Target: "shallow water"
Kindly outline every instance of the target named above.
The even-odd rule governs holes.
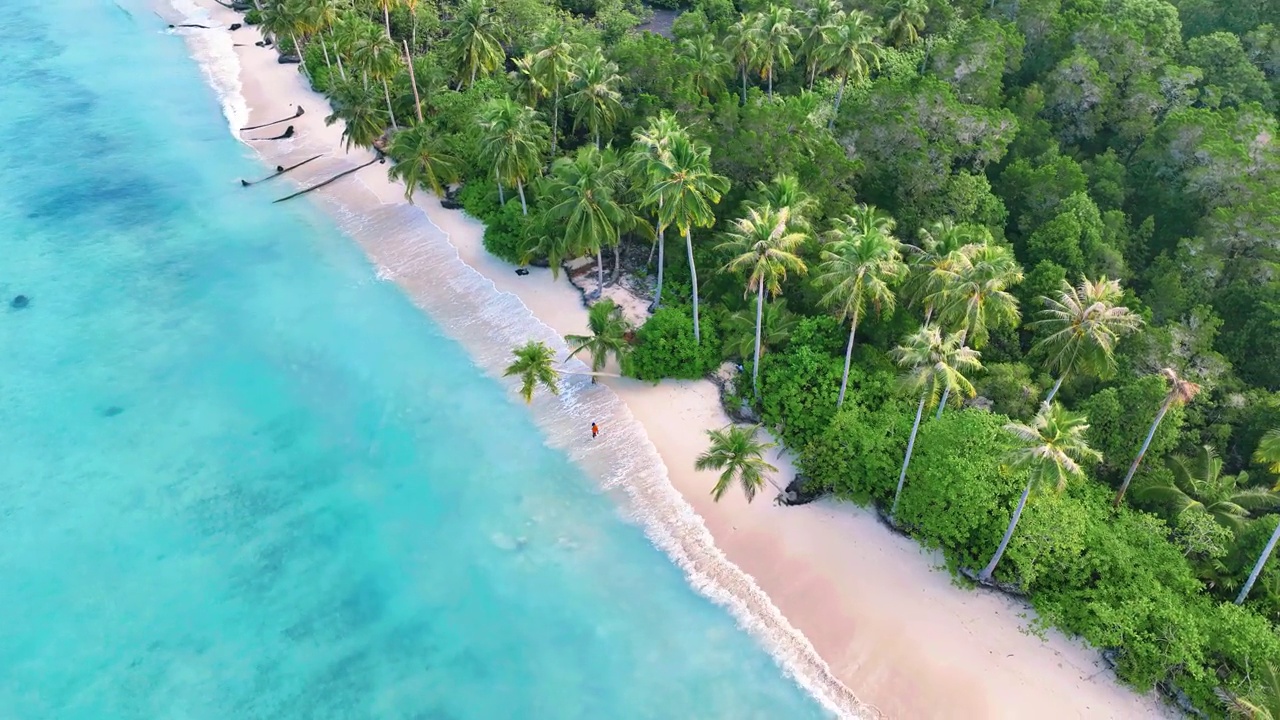
[[[265,174],[248,149],[231,138],[218,104],[180,38],[168,34],[146,3],[9,0],[0,5],[0,42],[6,61],[0,91],[0,402],[0,716],[18,718],[805,718],[825,714],[723,610],[691,590],[681,573],[574,463],[588,448],[550,447],[526,410],[392,283],[381,282],[362,251],[311,204],[270,205],[271,195],[242,192],[235,179]],[[6,300],[20,293],[31,297],[28,308],[10,309]],[[470,319],[437,317],[451,329]]]

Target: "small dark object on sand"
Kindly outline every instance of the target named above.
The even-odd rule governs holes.
[[[246,187],[269,180],[310,162],[323,156],[319,154],[288,167],[277,165],[275,173],[259,180],[253,181],[240,180],[242,186]]]
[[[254,42],[254,44],[259,47],[267,47],[271,45],[273,41],[268,38],[263,40]]]
[[[262,138],[256,138],[250,139],[255,141],[276,140],[287,139],[293,137],[295,130],[294,125],[289,125],[283,133],[274,137]]]
[[[234,31],[239,29],[244,26],[240,23],[232,23],[229,27],[230,31]]]
[[[171,24],[168,26],[170,29],[177,28],[191,28],[210,29],[208,26],[200,24],[183,24],[175,25]]]
[[[519,276],[526,276],[530,274],[530,271],[526,268],[522,268],[515,269],[515,273]]]
[[[301,63],[301,59],[299,56],[291,54],[279,55],[278,64],[297,64]]]
[[[19,294],[13,298],[10,304],[11,308],[16,309],[23,309],[29,306],[30,302],[30,298],[27,296]]]
[[[108,407],[103,410],[101,414],[105,417],[112,417],[116,416],[120,414],[124,411],[121,407],[112,405]]]

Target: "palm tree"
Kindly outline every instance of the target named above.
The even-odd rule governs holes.
[[[837,407],[841,407],[845,398],[856,332],[860,318],[869,303],[878,315],[894,310],[896,297],[892,285],[906,275],[906,267],[901,258],[901,244],[891,233],[892,225],[864,227],[852,216],[847,215],[834,221],[832,230],[826,234],[826,248],[821,252],[822,271],[817,284],[828,289],[821,301],[824,306],[835,309],[841,321],[849,321],[850,329]]]
[[[566,97],[575,113],[575,128],[584,124],[593,135],[596,149],[601,147],[601,135],[612,128],[622,111],[620,85],[621,81],[617,65],[605,57],[601,49],[597,47],[590,53],[573,62],[573,92]]]
[[[387,39],[391,42],[392,38],[389,17],[389,13],[392,6],[399,4],[398,0],[377,0],[384,14],[384,25]]]
[[[331,125],[340,120],[344,122],[343,137],[346,149],[350,150],[353,145],[369,147],[385,132],[387,125],[387,117],[381,103],[374,99],[366,87],[360,82],[352,78],[334,82],[330,89],[330,100],[333,112],[325,118],[326,125]]]
[[[1036,488],[1047,488],[1060,493],[1069,480],[1083,478],[1082,462],[1101,460],[1101,454],[1088,446],[1085,436],[1088,426],[1085,415],[1068,412],[1060,404],[1045,402],[1029,425],[1013,422],[1006,424],[1005,429],[1017,438],[1020,446],[1010,453],[1007,463],[1010,468],[1028,472],[1028,480],[1000,544],[988,565],[979,573],[978,580],[983,583],[990,583],[994,572],[1009,543],[1032,490]]]
[[[766,304],[763,311],[760,352],[762,358],[769,350],[785,343],[789,340],[798,322],[798,316],[787,309],[787,299],[783,298]],[[754,349],[756,317],[748,308],[730,313],[726,318],[722,330],[725,345],[724,352],[726,357],[745,359],[751,355]]]
[[[405,197],[412,204],[414,190],[420,186],[430,188],[439,198],[445,196],[443,184],[457,181],[460,176],[461,161],[449,152],[448,147],[433,131],[431,125],[417,124],[395,135],[388,148],[388,154],[396,163],[387,171],[391,178],[403,180],[406,186]]]
[[[619,170],[616,164],[594,147],[587,146],[579,149],[574,159],[562,158],[555,161],[547,184],[549,197],[555,203],[548,212],[550,218],[564,222],[564,246],[572,252],[589,252],[596,255],[599,286],[597,296],[603,293],[603,274],[602,247],[619,243],[621,231],[630,225],[631,215],[618,204],[613,191]]]
[[[712,207],[730,187],[728,179],[715,173],[711,167],[709,146],[680,133],[671,138],[667,152],[656,158],[651,168],[652,181],[645,196],[645,204],[658,206],[660,228],[675,224],[685,237],[692,288],[692,308],[696,343],[700,343],[698,283],[691,234],[693,226],[710,227],[716,222]]]
[[[588,315],[590,335],[568,335],[565,340],[571,345],[570,358],[585,350],[591,356],[591,367],[594,372],[599,372],[604,368],[610,355],[620,362],[628,347],[627,339],[628,325],[623,317],[621,308],[611,299],[605,298],[590,307]],[[592,375],[592,383],[596,383],[596,377]]]
[[[984,244],[972,247],[968,256],[969,262],[961,265],[949,287],[931,298],[938,308],[940,321],[961,329],[966,340],[975,348],[980,348],[988,340],[990,328],[1004,326],[1015,327],[1020,317],[1017,299],[1006,289],[1023,280],[1022,269],[1007,246]]]
[[[806,240],[806,235],[790,230],[790,209],[785,207],[776,210],[767,205],[759,209],[749,208],[747,216],[734,221],[727,235],[728,240],[716,249],[736,255],[724,266],[727,272],[748,271],[747,295],[754,291],[757,295],[755,347],[752,374],[753,390],[758,397],[758,377],[763,309],[766,290],[772,298],[779,295],[789,270],[803,275],[807,270],[807,266],[797,253]]]
[[[839,0],[814,0],[803,12],[805,26],[799,53],[805,57],[808,83],[808,88],[812,91],[821,63],[819,48],[827,43],[831,30],[845,18]]]
[[[1199,392],[1201,386],[1181,378],[1173,368],[1164,368],[1161,373],[1168,383],[1169,388],[1164,401],[1159,409],[1144,441],[1113,501],[1113,507],[1118,508],[1153,438],[1156,431],[1169,409],[1175,405],[1182,405],[1192,400]]]
[[[558,144],[560,107],[563,91],[573,81],[573,58],[583,51],[583,47],[571,40],[566,25],[560,23],[547,30],[539,39],[534,57],[533,69],[534,75],[543,87],[550,91],[553,101],[551,148],[551,157],[558,155]]]
[[[474,86],[478,74],[492,72],[501,67],[505,59],[503,44],[505,40],[505,29],[501,26],[499,16],[486,0],[462,0],[447,28],[446,54],[451,58],[459,69],[459,77],[468,77],[468,86]]]
[[[916,43],[919,39],[919,33],[923,30],[925,23],[925,17],[929,10],[928,0],[896,0],[891,6],[895,14],[890,20],[888,26],[889,36],[893,39],[896,46],[903,47]]]
[[[797,231],[809,231],[812,217],[819,210],[819,204],[816,198],[805,190],[796,176],[788,173],[782,173],[775,176],[767,183],[757,182],[756,187],[758,201],[747,203],[748,207],[757,207],[770,206],[776,208],[790,208],[790,226]]]
[[[1254,454],[1254,461],[1265,465],[1272,474],[1280,474],[1280,429],[1273,428],[1265,432],[1261,438]],[[1276,489],[1280,489],[1279,483]]]
[[[299,65],[304,75],[310,77],[305,61],[304,47],[299,40],[299,35],[305,36],[314,17],[310,17],[306,7],[296,2],[279,1],[268,5],[263,9],[261,26],[263,31],[277,37],[288,36],[300,61]]]
[[[708,33],[696,37],[683,39],[679,46],[680,55],[689,60],[690,67],[687,76],[690,86],[703,97],[713,97],[725,88],[725,77],[732,72],[730,62],[724,50],[718,45],[714,36]]]
[[[1233,603],[1241,605],[1247,597],[1272,553],[1280,537],[1280,522],[1276,527],[1251,571],[1245,583]]]
[[[760,13],[743,14],[730,30],[727,37],[728,53],[739,70],[741,77],[741,102],[745,106],[747,89],[747,75],[758,52],[758,29],[763,17]]]
[[[1102,378],[1108,377],[1115,369],[1114,349],[1120,338],[1142,326],[1142,319],[1120,303],[1122,296],[1119,282],[1102,277],[1095,282],[1085,278],[1077,288],[1063,280],[1061,295],[1056,299],[1041,297],[1046,309],[1041,312],[1041,319],[1029,324],[1030,328],[1042,329],[1048,333],[1034,347],[1046,353],[1048,368],[1059,375],[1045,401],[1051,401],[1067,375],[1076,370]]]
[[[327,67],[332,71],[332,64],[325,38],[325,33],[332,30],[339,17],[337,0],[305,0],[304,4],[308,33],[313,34],[319,38]]]
[[[513,350],[514,360],[504,371],[504,377],[516,376],[521,378],[522,383],[520,392],[526,403],[530,403],[534,392],[538,386],[542,386],[554,395],[559,395],[558,375],[553,365],[554,351],[542,341],[531,341]]]
[[[1226,528],[1239,532],[1252,510],[1276,508],[1280,503],[1280,496],[1266,488],[1247,488],[1248,473],[1243,471],[1234,476],[1221,474],[1223,462],[1211,446],[1204,445],[1195,458],[1173,457],[1166,462],[1172,473],[1172,479],[1152,479],[1135,487],[1135,495],[1158,504],[1167,510],[1172,518],[1188,510],[1199,508],[1205,511]]]
[[[726,428],[707,430],[711,442],[709,448],[696,459],[695,466],[697,470],[720,470],[721,474],[711,493],[717,503],[736,479],[750,503],[755,495],[763,486],[766,479],[766,472],[777,472],[778,469],[763,459],[763,453],[777,445],[772,442],[763,442],[757,439],[759,426],[743,427],[729,424]]]
[[[644,128],[638,128],[633,132],[634,144],[629,160],[629,166],[637,185],[644,189],[641,201],[642,206],[652,206],[659,211],[655,222],[655,229],[658,258],[658,272],[656,292],[651,308],[656,310],[661,300],[664,277],[665,255],[665,227],[661,221],[662,196],[651,197],[648,192],[653,182],[654,172],[657,162],[668,154],[670,144],[676,136],[687,136],[686,132],[669,111],[664,110]]]
[[[1232,716],[1252,720],[1280,720],[1280,672],[1275,665],[1268,663],[1261,669],[1262,685],[1260,693],[1254,697],[1260,704],[1219,688],[1216,693],[1227,707]]]
[[[399,67],[400,51],[391,39],[377,29],[376,25],[368,24],[352,40],[350,57],[354,67],[359,69],[366,83],[370,77],[382,83],[389,117],[394,128],[397,124],[391,102],[388,80],[394,77]]]
[[[882,49],[876,42],[877,29],[872,25],[871,18],[864,13],[854,10],[840,20],[824,38],[822,43],[814,50],[822,69],[834,71],[840,79],[840,83],[828,129],[833,128],[849,80],[861,81],[869,77],[872,68],[879,69]]]
[[[762,79],[767,79],[769,98],[773,99],[773,82],[776,68],[787,69],[792,63],[794,59],[790,44],[800,41],[800,31],[790,22],[792,10],[786,6],[770,5],[760,17],[760,23],[756,29],[757,41],[757,49],[755,61]]]
[[[972,398],[975,390],[963,371],[981,369],[980,352],[963,345],[961,333],[953,333],[945,336],[936,325],[926,325],[916,331],[891,353],[900,365],[907,369],[901,381],[906,390],[920,392],[920,399],[890,512],[891,521],[895,515],[911,457],[922,414],[927,404],[937,401],[940,396],[955,391]]]
[[[912,303],[924,304],[924,324],[930,323],[936,307],[935,302],[947,298],[959,275],[970,262],[970,258],[977,246],[984,244],[989,238],[989,233],[972,225],[964,224],[957,225],[948,218],[934,223],[920,231],[920,252],[913,258],[907,291]]]
[[[504,181],[517,187],[520,198],[523,213],[527,215],[527,203],[524,191],[525,182],[536,173],[542,164],[542,156],[546,149],[548,128],[535,111],[504,97],[492,100],[482,107],[478,124],[481,132],[480,147],[482,157],[493,164],[501,202],[506,203],[502,190]]]
[[[549,89],[543,84],[543,79],[536,70],[536,55],[529,53],[522,57],[514,59],[515,70],[510,75],[515,86],[515,92],[524,104],[535,109],[538,101],[549,94]]]

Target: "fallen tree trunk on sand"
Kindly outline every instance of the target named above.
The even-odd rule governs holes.
[[[246,187],[273,179],[323,156],[323,154],[319,154],[288,167],[277,166],[275,173],[259,180],[252,181],[240,180],[242,186]]]
[[[291,120],[302,116],[305,112],[304,108],[299,105],[294,115],[283,119],[259,125],[243,127],[239,131],[247,131],[259,129]]]
[[[277,136],[265,138],[251,138],[250,141],[265,141],[287,139],[293,137],[295,130],[294,125],[289,125],[284,132]]]
[[[283,202],[321,188],[343,177],[351,174],[376,162],[385,163],[385,158],[380,152],[376,158],[354,168],[342,172],[324,181],[289,195],[273,201],[273,204]]]

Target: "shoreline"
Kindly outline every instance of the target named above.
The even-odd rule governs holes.
[[[1175,716],[1151,692],[1142,697],[1119,685],[1097,651],[1048,629],[1045,641],[1026,629],[1032,610],[995,593],[959,589],[940,565],[940,556],[886,530],[870,511],[828,500],[800,507],[776,507],[766,500],[750,505],[736,492],[715,504],[708,495],[715,473],[693,471],[693,460],[705,447],[705,429],[727,425],[715,386],[708,381],[667,381],[655,386],[628,379],[608,380],[594,390],[581,378],[569,378],[559,399],[537,398],[531,409],[548,440],[621,500],[626,512],[685,572],[694,588],[729,609],[801,685],[832,711],[855,717],[1131,717]],[[459,211],[445,210],[431,194],[415,193],[415,206],[405,204],[402,185],[386,180],[386,165],[376,164],[295,202],[316,202],[362,247],[383,280],[392,280],[446,332],[464,345],[482,371],[497,376],[513,343],[495,343],[505,331],[563,347],[562,335],[585,330],[587,315],[576,287],[538,267],[522,278],[480,246],[484,226]],[[247,26],[231,34],[225,28],[242,17],[210,0],[176,0],[173,13],[198,8],[223,29],[179,31],[193,53],[221,42],[239,66],[214,68],[198,57],[206,79],[223,100],[225,114],[232,128],[275,120],[305,104],[307,115],[291,120],[298,130],[292,139],[262,143],[243,142],[269,167],[327,153],[268,192],[274,198],[369,160],[371,151],[340,149],[339,128],[323,125],[328,103],[308,88],[296,66],[276,64],[274,48],[257,48],[258,29]],[[602,443],[582,448],[582,417],[602,417]],[[775,450],[769,457],[784,485],[794,473],[788,453]],[[441,263],[455,262],[468,270],[441,278]],[[473,297],[482,290],[498,297]]]

